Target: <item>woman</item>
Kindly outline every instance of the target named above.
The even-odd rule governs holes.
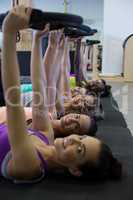
[[[106,97],[110,96],[111,92],[111,86],[106,84],[105,80],[101,79],[96,79],[92,80],[88,82],[86,81],[82,82],[82,84],[81,84],[85,89],[85,91],[86,89],[85,94],[89,94],[90,92],[94,92],[95,94],[96,95],[100,97]]]
[[[36,57],[40,56],[39,52],[40,48],[40,38],[35,37],[34,40],[31,68],[31,76],[33,87],[33,99],[32,118],[33,120],[32,129],[27,130],[25,120],[24,110],[20,103],[20,92],[19,69],[16,53],[16,31],[27,28],[31,12],[32,9],[19,6],[10,11],[4,21],[2,29],[3,31],[3,42],[2,65],[2,73],[3,85],[7,109],[7,125],[1,125],[0,138],[0,157],[1,175],[16,182],[25,182],[29,180],[28,182],[36,182],[42,179],[47,172],[47,170],[53,170],[61,168],[67,168],[70,173],[76,177],[83,177],[87,167],[87,171],[93,169],[93,171],[97,171],[97,174],[103,177],[121,177],[121,165],[113,156],[109,148],[98,139],[87,136],[82,136],[72,135],[68,137],[54,139],[53,130],[49,118],[48,113],[46,93],[46,82],[44,79],[44,86],[41,81],[43,69],[41,63],[36,62]],[[48,32],[48,27],[46,27],[45,32]],[[40,99],[40,93],[41,95],[41,102]]]
[[[68,38],[63,39],[65,40],[63,44],[59,50],[58,50],[60,53],[59,60],[57,56],[56,58],[56,62],[59,63],[60,63],[61,67],[60,68],[60,72],[58,76],[58,81],[59,79],[57,86],[57,91],[58,91],[57,95],[61,94],[60,95],[59,101],[64,98],[64,104],[60,103],[62,105],[61,108],[62,108],[60,113],[60,111],[57,112],[64,115],[70,113],[86,114],[87,115],[94,116],[94,113],[97,106],[97,102],[98,100],[96,96],[89,94],[91,95],[85,95],[83,87],[78,94],[76,94],[75,89],[70,93],[69,74],[70,69],[69,58],[69,42]],[[53,51],[58,49],[58,48],[57,44],[53,50]],[[61,81],[61,76],[63,79],[63,81]],[[56,85],[56,82],[54,82],[54,85]],[[54,39],[56,40],[56,36]],[[57,72],[54,72],[51,74],[55,73]],[[55,53],[52,54],[55,55]],[[56,69],[56,67],[53,68]],[[64,96],[65,93],[65,98]],[[71,97],[72,95],[72,99]],[[62,89],[59,89],[60,88]]]
[[[49,35],[48,46],[42,62],[46,73],[47,85],[47,93],[48,97],[49,113],[50,111],[52,117],[55,119],[70,113],[85,114],[89,116],[89,115],[93,117],[95,116],[95,109],[97,109],[98,103],[97,105],[98,99],[96,95],[95,96],[91,94],[85,95],[82,93],[75,93],[76,88],[72,93],[72,97],[74,98],[71,98],[70,91],[69,78],[69,74],[67,66],[69,62],[67,62],[68,58],[68,39],[64,37],[62,31],[51,31]],[[40,36],[43,36],[43,32],[44,31],[40,32]],[[64,97],[64,93],[68,95]]]
[[[54,96],[51,91],[51,88],[54,88],[57,83],[58,78],[60,69],[59,60],[57,63],[57,58],[62,55],[64,42],[60,41],[61,35],[62,35],[62,31],[51,31],[49,35],[49,39],[48,46],[47,50],[42,62],[43,63],[44,71],[46,72],[47,86],[48,84],[47,91],[47,95],[53,98],[50,98],[48,103],[49,113],[53,114],[51,109],[55,110],[55,103],[52,102],[56,99],[52,96]],[[64,117],[62,119],[58,120],[51,119],[52,125],[54,129],[54,133],[55,137],[60,136],[60,137],[67,136],[75,132],[78,134],[85,134],[89,135],[94,136],[97,130],[97,126],[95,120],[92,118],[88,116],[76,114],[71,114]],[[32,118],[32,109],[30,108],[23,108],[25,109],[26,119],[28,127],[31,126]],[[5,123],[6,121],[6,108],[2,107],[1,109],[0,107],[0,123]],[[40,38],[45,35],[45,31],[40,31],[35,33],[36,37]],[[40,59],[41,54],[41,50],[40,52],[40,56],[36,56],[36,55],[32,56],[33,60],[32,62],[34,62],[34,58],[33,57],[35,56],[38,63],[41,61],[37,59]],[[35,47],[33,46],[33,54],[35,54],[34,49]],[[34,45],[36,45],[35,41]],[[55,60],[55,56],[56,54],[56,58]],[[53,78],[53,74],[55,75]],[[66,48],[65,51],[66,53]]]
[[[59,119],[55,119],[49,118],[51,119],[51,123],[54,130],[54,137],[61,137],[68,136],[74,133],[81,135],[85,134],[91,136],[95,136],[95,135],[97,131],[97,125],[95,120],[91,117],[86,115],[80,114],[71,113],[64,116]],[[28,128],[32,127],[32,108],[30,107],[24,107],[25,116],[26,122],[26,124]],[[0,107],[0,124],[7,124],[6,107]],[[51,115],[48,116],[51,117]]]

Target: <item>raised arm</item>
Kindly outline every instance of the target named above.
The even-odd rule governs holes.
[[[69,53],[70,49],[69,48],[69,43],[68,38],[69,37],[65,38],[65,44],[63,56],[62,65],[62,74],[61,76],[63,77],[64,85],[64,95],[69,99],[71,98],[71,94],[70,83],[70,58]]]
[[[10,163],[10,169],[11,175],[17,177],[22,178],[26,177],[31,178],[35,172],[39,168],[39,164],[36,151],[33,145],[29,140],[26,128],[24,110],[20,103],[20,87],[19,72],[19,68],[16,53],[16,32],[21,29],[27,28],[30,15],[32,9],[26,9],[22,6],[15,8],[8,14],[5,20],[2,28],[3,32],[3,38],[2,61],[2,78],[5,98],[6,102],[7,110],[7,120],[9,136],[9,140],[11,148],[12,155],[12,159]],[[26,164],[26,169],[25,167]]]
[[[58,56],[60,56],[56,58],[59,60],[57,60],[59,67],[59,71],[58,78],[56,86],[57,87],[56,102],[56,107],[59,114],[65,113],[64,112],[64,91],[65,87],[64,82],[64,67],[66,67],[66,57],[65,59],[66,53],[66,43],[65,36],[63,35],[59,43],[58,48]]]
[[[59,75],[60,67],[59,63],[60,61],[60,55],[58,49],[59,42],[62,32],[60,31],[52,31],[49,36],[48,47],[44,56],[43,63],[43,65],[46,71],[47,83],[47,92],[48,98],[49,112],[52,114],[53,118],[56,118],[56,87]]]
[[[49,25],[46,25],[45,29],[42,31],[37,31],[34,36],[33,41],[31,59],[31,76],[33,91],[32,110],[32,117],[33,121],[32,125],[34,129],[41,130],[46,132],[49,134],[47,134],[51,142],[52,140],[53,142],[54,136],[53,130],[48,114],[48,106],[46,90],[47,86],[47,82],[46,78],[45,69],[42,65],[42,57],[41,38],[46,34],[48,34],[49,29]]]

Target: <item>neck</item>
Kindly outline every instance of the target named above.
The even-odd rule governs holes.
[[[57,158],[57,153],[55,148],[53,144],[53,146],[51,145],[52,146],[48,146],[43,150],[42,154],[43,153],[44,158],[47,162],[48,166],[48,170],[50,171],[54,170],[63,169],[64,167],[64,166],[60,164]]]
[[[64,105],[65,114],[69,113],[69,112],[71,109],[71,101],[67,101],[69,102],[65,102]]]
[[[52,126],[54,130],[54,134],[55,138],[60,136],[61,131],[62,133],[61,128],[61,124],[60,120],[52,120],[51,123],[52,121]]]

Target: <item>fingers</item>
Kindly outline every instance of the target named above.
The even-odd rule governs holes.
[[[65,44],[65,36],[63,31],[65,30],[63,29],[59,29],[61,30],[51,31],[50,30],[49,39],[49,44],[53,46],[55,46],[61,49],[64,48]]]
[[[14,9],[11,9],[10,13],[15,15],[22,19],[24,19],[28,21],[29,21],[30,16],[32,11],[32,8],[28,7],[23,6],[25,5],[22,5],[18,6],[12,8]]]
[[[48,24],[50,23],[46,24],[44,29],[40,32],[42,36],[47,34],[48,32],[49,34],[50,28],[50,24]]]
[[[49,23],[45,25],[45,28],[44,31],[45,29],[50,30],[50,24]]]
[[[49,32],[50,28],[50,24],[46,24],[44,29],[41,31],[36,31],[35,34],[36,39],[37,38],[41,38],[42,36],[46,36]]]

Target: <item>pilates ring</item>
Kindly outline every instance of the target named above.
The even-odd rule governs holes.
[[[80,24],[79,25],[83,23],[83,18],[81,16],[70,14],[54,12],[44,12],[38,9],[32,9],[32,10],[29,22],[29,28],[41,30],[45,28],[43,27],[48,23],[52,24],[50,25],[54,27],[56,26],[54,25],[58,24],[59,27],[59,24],[63,25],[72,24],[72,23],[76,25],[76,24]],[[0,25],[1,27],[4,20],[4,19],[9,12],[8,10],[6,13],[4,13],[0,14]]]
[[[53,24],[53,21],[50,25],[50,30],[57,30],[63,28],[64,28],[65,35],[68,36],[73,36],[77,37],[84,36],[90,36],[95,34],[96,32],[97,34],[97,30],[95,29],[91,29],[89,26],[76,24],[71,22],[61,22],[55,21]]]
[[[97,31],[96,29],[91,29],[89,26],[81,24],[80,25],[78,24],[71,23],[71,24],[67,26],[73,28],[74,28],[81,31],[89,33],[92,35],[98,32]],[[65,27],[67,27],[66,25]]]
[[[83,23],[83,18],[81,16],[70,14],[63,13],[51,12],[44,12],[38,9],[33,9],[31,15],[29,24],[30,28],[37,29],[43,29],[45,25],[45,24],[50,23],[50,25],[53,25],[57,23],[59,24],[63,24],[68,23],[68,24],[70,23],[79,24],[79,25]]]
[[[76,30],[69,28],[65,29],[64,30],[65,36],[67,36],[71,38],[75,38],[87,36],[88,34],[88,33],[81,30]]]
[[[97,31],[95,30],[94,32],[92,28],[91,30],[91,28],[84,25],[80,25],[79,27],[78,25],[78,28],[69,27],[65,27],[64,31],[65,35],[71,38],[76,38],[81,37],[94,35]],[[85,26],[85,30],[84,28]]]
[[[93,45],[102,43],[98,40],[86,40],[86,43],[89,45]]]

